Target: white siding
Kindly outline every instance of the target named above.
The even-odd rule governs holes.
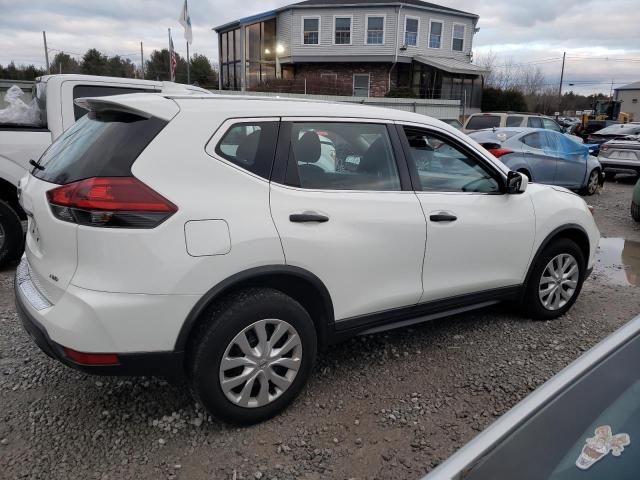
[[[640,121],[640,89],[636,90],[618,90],[616,93],[616,99],[622,101],[620,112],[630,113],[634,115],[633,121]],[[634,98],[637,102],[633,103]]]
[[[408,46],[407,50],[398,52],[400,57],[413,57],[417,55],[455,58],[467,62],[472,48],[474,19],[468,17],[439,12],[433,12],[404,6],[400,11],[400,23],[397,29],[398,11],[396,7],[369,7],[367,8],[295,8],[280,13],[277,20],[278,40],[286,48],[283,57],[296,56],[365,56],[396,55],[396,33],[399,48],[404,42],[405,16],[411,16],[420,18],[418,47]],[[385,36],[383,45],[366,45],[366,15],[385,15]],[[334,16],[352,16],[352,45],[334,45]],[[320,45],[302,45],[302,18],[306,16],[321,18]],[[428,49],[429,27],[431,19],[443,22],[441,49]],[[462,53],[452,51],[452,35],[454,23],[465,24],[465,39]]]

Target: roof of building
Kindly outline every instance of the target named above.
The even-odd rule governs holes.
[[[615,90],[640,90],[640,81],[632,83],[625,85],[621,87],[616,88]]]
[[[487,72],[487,69],[470,63],[452,58],[438,57],[428,57],[417,55],[413,57],[415,61],[425,64],[450,73],[480,75]]]
[[[275,16],[277,13],[295,8],[306,7],[316,8],[329,7],[355,7],[378,6],[407,6],[467,16],[468,17],[479,18],[478,15],[463,11],[420,0],[304,0],[304,1],[287,5],[277,9],[260,13],[232,21],[212,28],[216,31],[224,30],[244,24],[253,23],[266,18]]]

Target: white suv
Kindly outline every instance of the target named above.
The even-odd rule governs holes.
[[[91,112],[54,143],[20,184],[21,202],[29,217],[26,252],[16,276],[17,305],[24,325],[43,351],[70,366],[97,374],[160,375],[187,378],[200,402],[213,414],[232,423],[253,423],[270,417],[289,404],[307,382],[318,350],[349,336],[385,330],[509,300],[520,302],[528,316],[542,320],[561,316],[573,305],[593,264],[599,233],[585,201],[563,188],[532,184],[507,168],[467,136],[437,120],[411,113],[362,106],[288,100],[214,96],[202,98],[156,94],[133,95],[78,100]]]

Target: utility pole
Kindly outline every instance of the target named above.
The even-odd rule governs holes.
[[[47,32],[43,31],[44,48],[45,52],[45,56],[47,73],[50,73],[50,68],[48,51],[47,44],[46,33]]]
[[[140,49],[141,67],[140,71],[141,75],[142,80],[143,79],[145,78],[144,71],[144,66],[143,47],[143,43],[141,40],[140,45]]]
[[[559,95],[558,102],[559,100],[558,107],[558,111],[560,111],[562,98],[562,91],[563,81],[565,66],[566,52],[564,52],[563,55],[562,67],[561,74],[559,90]]]

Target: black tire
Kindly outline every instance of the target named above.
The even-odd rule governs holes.
[[[613,181],[615,179],[616,175],[616,173],[612,171],[605,170],[605,180],[609,181]]]
[[[4,238],[0,247],[0,269],[19,260],[24,250],[25,235],[20,218],[14,209],[6,202],[0,200],[0,228]]]
[[[294,400],[306,383],[311,373],[317,353],[317,339],[314,324],[307,311],[295,300],[276,290],[270,289],[254,288],[236,292],[226,297],[205,314],[209,318],[194,334],[187,350],[190,386],[196,399],[207,409],[210,414],[225,422],[238,425],[254,424],[270,418],[282,411]],[[226,349],[237,335],[245,328],[262,319],[282,319],[293,327],[301,340],[302,350],[300,366],[290,386],[275,399],[266,405],[250,408],[239,406],[227,398],[220,383],[219,374],[220,365]]]
[[[640,222],[640,205],[639,205],[632,201],[631,206],[631,215],[632,217],[636,222]]]
[[[575,242],[566,238],[561,238],[549,244],[535,260],[525,288],[522,307],[523,312],[526,316],[536,320],[549,320],[557,318],[565,314],[573,305],[579,296],[585,278],[586,270],[586,263],[583,252]],[[550,310],[544,307],[539,297],[539,287],[542,276],[546,267],[553,258],[564,253],[569,254],[573,256],[578,264],[579,272],[578,282],[574,293],[570,300],[562,307],[556,310]]]

